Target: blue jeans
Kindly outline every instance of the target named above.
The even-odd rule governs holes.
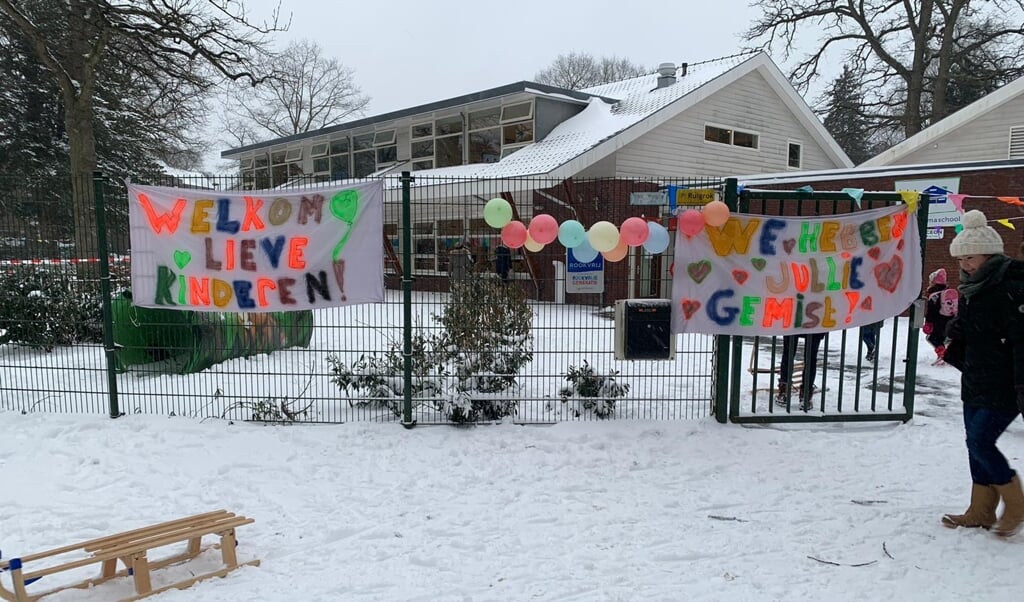
[[[1005,457],[996,446],[996,442],[999,437],[1018,416],[1018,412],[1001,411],[993,408],[973,406],[965,404],[963,410],[970,470],[973,482],[980,485],[1003,485],[1009,483],[1015,474]]]

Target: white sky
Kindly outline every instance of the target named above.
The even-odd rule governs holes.
[[[735,54],[744,46],[739,36],[758,13],[743,0],[668,2],[657,0],[554,2],[550,0],[519,0],[509,3],[460,0],[342,3],[335,0],[306,0],[284,3],[285,18],[290,10],[293,22],[288,32],[274,35],[284,43],[293,38],[309,38],[319,43],[329,55],[355,70],[355,81],[371,99],[367,117],[523,80],[532,80],[537,72],[551,63],[558,55],[576,51],[600,57],[614,55],[654,69],[660,62],[689,63]],[[277,0],[246,0],[251,18],[266,19]]]

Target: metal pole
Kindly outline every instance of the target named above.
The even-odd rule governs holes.
[[[919,347],[919,325],[922,321],[922,317],[915,315],[919,309],[917,304],[912,304],[908,328],[908,344],[907,348],[904,390],[904,406],[906,418],[904,422],[913,418],[915,402],[915,395],[916,371]],[[929,200],[929,195],[921,194],[918,201],[917,215],[922,265],[924,264],[927,239],[927,231]]]
[[[412,338],[413,334],[412,301],[412,270],[411,235],[411,197],[410,186],[414,179],[409,171],[403,171],[401,175],[402,191],[402,222],[403,302],[403,411],[402,425],[411,429],[416,423],[412,415]]]
[[[109,412],[111,418],[117,418],[123,415],[119,408],[117,381],[117,360],[113,334],[109,257],[105,219],[103,192],[103,175],[99,172],[94,172],[93,179],[97,231],[97,247],[99,256],[102,324],[108,386]]]

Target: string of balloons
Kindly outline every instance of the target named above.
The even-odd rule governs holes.
[[[489,200],[484,206],[483,214],[485,222],[492,227],[500,229],[502,244],[513,249],[524,248],[531,252],[537,252],[556,240],[568,249],[572,249],[574,258],[578,261],[586,263],[593,261],[599,253],[608,261],[616,262],[626,257],[630,248],[641,247],[651,255],[663,253],[669,246],[669,231],[657,221],[649,221],[640,217],[628,217],[619,227],[608,221],[597,221],[588,230],[578,220],[570,219],[559,224],[553,216],[544,213],[535,215],[530,221],[528,226],[519,220],[514,220],[512,207],[507,200],[497,197]],[[720,227],[728,221],[730,214],[728,206],[720,201],[711,201],[704,206],[702,210],[688,209],[679,214],[678,229],[685,235],[692,238],[707,226]]]

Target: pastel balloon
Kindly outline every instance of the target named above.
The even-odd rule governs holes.
[[[512,220],[513,214],[511,206],[505,199],[496,197],[491,199],[485,204],[483,212],[485,222],[492,227],[497,228],[502,228]]]
[[[628,253],[630,246],[624,241],[620,239],[619,243],[615,248],[610,251],[601,253],[608,262],[617,262],[625,258]]]
[[[510,221],[501,229],[501,238],[503,243],[508,247],[513,249],[521,247],[525,244],[528,234],[526,226],[521,221]]]
[[[679,216],[678,221],[678,227],[686,236],[691,237],[699,233],[704,227],[705,223],[704,218],[700,211],[693,209],[688,209]]]
[[[584,263],[592,262],[597,257],[598,253],[590,244],[587,240],[585,240],[571,250],[576,261]]]
[[[722,201],[715,200],[710,202],[705,205],[702,212],[704,221],[708,226],[717,227],[723,226],[728,220],[730,215],[729,207]]]
[[[592,248],[599,252],[609,251],[615,248],[619,241],[619,232],[615,225],[607,221],[600,221],[592,225],[588,233],[588,239]]]
[[[530,223],[528,230],[532,240],[543,246],[552,242],[557,238],[559,230],[558,222],[551,215],[545,214],[539,214],[534,216]]]
[[[649,233],[646,220],[639,217],[630,217],[625,220],[620,229],[620,238],[627,245],[633,247],[640,246],[647,240]]]
[[[558,240],[565,248],[574,248],[578,246],[586,240],[586,231],[583,225],[578,220],[567,220],[560,225],[558,231]]]
[[[531,235],[528,230],[526,240],[523,245],[528,251],[533,252],[538,252],[543,249],[545,245],[540,243],[533,239]]]
[[[669,242],[669,234],[665,227],[656,222],[648,222],[649,235],[648,238],[643,244],[643,248],[649,253],[653,255],[662,253],[668,248]]]

